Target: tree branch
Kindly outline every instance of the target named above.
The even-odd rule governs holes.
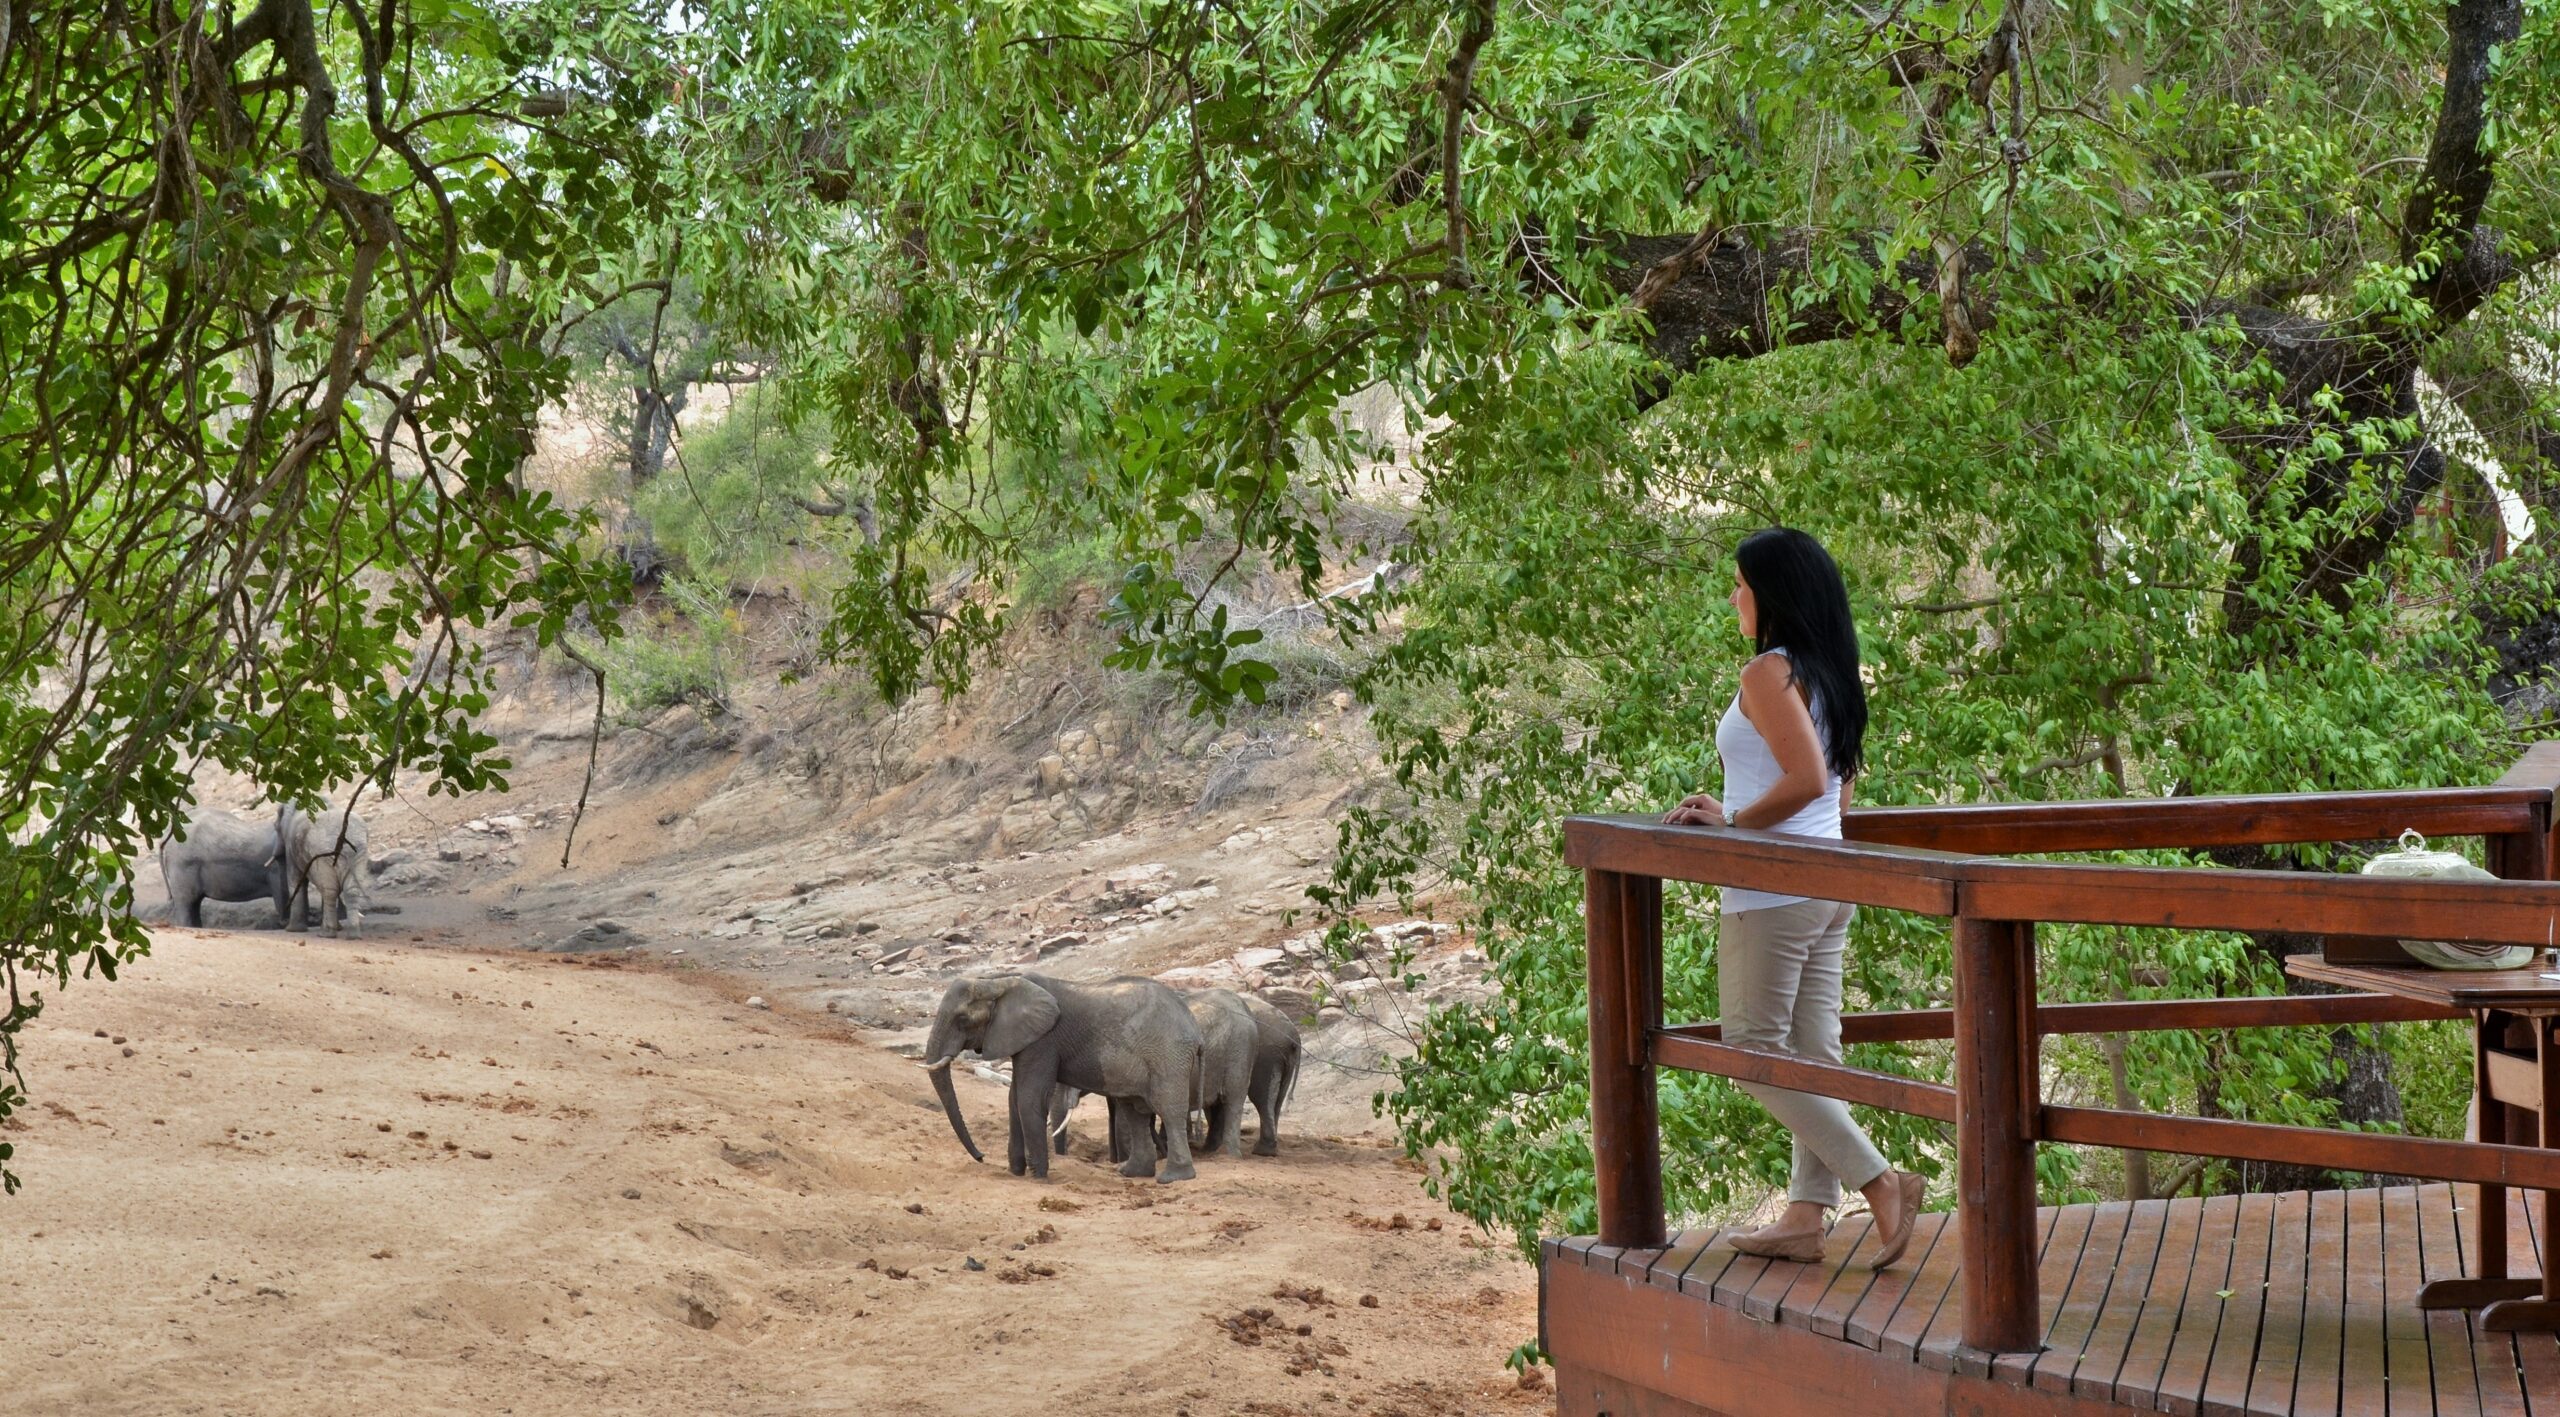
[[[2448,44],[2441,104],[2424,171],[2410,197],[2399,236],[2402,260],[2421,263],[2428,269],[2418,288],[2435,312],[2437,330],[2457,322],[2514,274],[2493,233],[2476,229],[2494,181],[2494,157],[2481,146],[2488,127],[2487,96],[2493,50],[2513,43],[2521,32],[2522,0],[2454,0],[2446,9]]]

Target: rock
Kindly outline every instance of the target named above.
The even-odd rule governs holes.
[[[746,1006],[752,1009],[765,1010],[770,1008],[769,1004],[762,996],[750,996],[746,1001]]]
[[[964,1262],[964,1269],[970,1272],[982,1272],[987,1268],[982,1262],[974,1257],[965,1257]]]
[[[1355,698],[1347,691],[1337,691],[1329,696],[1329,701],[1337,712],[1348,712],[1353,704]]]
[[[485,834],[491,833],[494,829],[493,825],[488,819],[473,819],[464,824],[465,829],[475,832]]]
[[[524,817],[510,814],[489,818],[490,827],[501,833],[513,834],[527,830],[530,824]]]
[[[599,920],[557,941],[546,943],[541,947],[544,953],[585,953],[617,950],[645,943],[644,938],[613,921]]]
[[[828,922],[818,926],[813,933],[813,938],[824,939],[836,939],[845,938],[847,934],[846,927],[839,922]]]
[[[1318,1010],[1316,1016],[1319,1026],[1340,1021],[1348,1017],[1347,1011],[1337,1006],[1328,1005]]]
[[[1033,949],[1035,957],[1082,945],[1088,942],[1088,936],[1081,932],[1070,931],[1060,933],[1038,941]]]
[[[855,935],[860,936],[865,936],[875,933],[880,927],[877,921],[865,919],[855,922],[852,928]]]
[[[1241,950],[1231,957],[1233,962],[1241,970],[1266,970],[1282,965],[1291,958],[1285,950],[1277,948],[1258,947]]]
[[[417,860],[416,853],[404,849],[394,848],[378,855],[368,856],[365,867],[370,875],[379,876],[395,867],[410,864]]]
[[[1221,842],[1217,850],[1223,853],[1233,853],[1247,850],[1261,842],[1264,837],[1259,830],[1247,829],[1233,834]]]
[[[746,937],[752,932],[752,924],[745,922],[727,922],[715,926],[708,932],[713,939],[732,940]]]
[[[1257,991],[1262,998],[1293,1020],[1303,1019],[1316,1012],[1314,997],[1307,990],[1283,985],[1270,985]]]
[[[1034,765],[1036,787],[1041,796],[1054,796],[1067,786],[1067,776],[1064,758],[1052,753],[1039,759]]]

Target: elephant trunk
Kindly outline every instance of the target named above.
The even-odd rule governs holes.
[[[975,1161],[984,1162],[985,1157],[972,1138],[960,1110],[949,1069],[963,1048],[947,1019],[938,1019],[929,1037],[925,1055],[936,1093],[957,1138]]]
[[[956,1136],[974,1160],[982,1162],[986,1159],[972,1138],[961,1113],[950,1073],[950,1062],[946,1060],[941,1065],[930,1068],[934,1087]]]

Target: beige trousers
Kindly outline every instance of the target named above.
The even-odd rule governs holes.
[[[1726,1043],[1834,1063],[1841,1062],[1842,960],[1854,905],[1809,900],[1726,915],[1721,922],[1718,952],[1720,1009]],[[1737,1085],[1764,1105],[1795,1137],[1789,1200],[1834,1207],[1842,1201],[1843,1185],[1860,1190],[1890,1168],[1840,1100],[1745,1081]]]

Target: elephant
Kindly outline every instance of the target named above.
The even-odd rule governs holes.
[[[1203,1034],[1202,1078],[1192,1103],[1204,1115],[1204,1135],[1197,1145],[1239,1156],[1243,1104],[1250,1099],[1260,1116],[1261,1130],[1254,1153],[1276,1155],[1279,1112],[1294,1089],[1300,1053],[1298,1028],[1282,1012],[1257,997],[1226,990],[1209,990],[1186,995],[1186,1002]],[[1076,1089],[1061,1086],[1051,1100],[1050,1123],[1053,1146],[1062,1153],[1068,1148],[1067,1117],[1082,1095]],[[1115,1114],[1109,1143],[1110,1155],[1115,1162],[1126,1157],[1126,1143]]]
[[[1279,1118],[1284,1104],[1293,1096],[1303,1048],[1298,1027],[1281,1009],[1252,994],[1244,994],[1240,1001],[1256,1024],[1257,1038],[1248,1092],[1259,1117],[1259,1131],[1254,1154],[1266,1156],[1277,1155]]]
[[[283,870],[277,896],[279,913],[292,928],[305,931],[312,926],[312,897],[316,888],[319,916],[333,937],[345,932],[361,937],[362,916],[351,899],[360,876],[367,849],[367,826],[350,806],[330,807],[314,818],[290,803],[279,808],[276,830]]]
[[[942,997],[926,1044],[925,1062],[954,1133],[975,1160],[984,1160],[961,1115],[948,1069],[963,1050],[1013,1060],[1008,1106],[1008,1160],[1011,1173],[1046,1179],[1051,1135],[1047,1110],[1061,1086],[1109,1097],[1116,1129],[1136,1139],[1119,1174],[1167,1183],[1195,1178],[1187,1125],[1166,1128],[1164,1170],[1158,1175],[1154,1125],[1156,1118],[1186,1118],[1201,1057],[1201,1032],[1178,994],[1157,981],[1131,977],[1084,984],[1031,973],[1006,973],[953,980]]]
[[[202,901],[242,902],[268,899],[276,903],[279,925],[284,924],[282,872],[275,825],[256,824],[219,809],[203,808],[192,813],[184,826],[159,844],[160,867],[176,923],[190,927],[202,926]]]
[[[1212,1151],[1241,1157],[1240,1131],[1242,1111],[1249,1095],[1259,1043],[1259,1026],[1242,998],[1231,990],[1213,989],[1190,994],[1185,1000],[1202,1036],[1202,1067],[1193,1102],[1206,1118],[1204,1145]]]

